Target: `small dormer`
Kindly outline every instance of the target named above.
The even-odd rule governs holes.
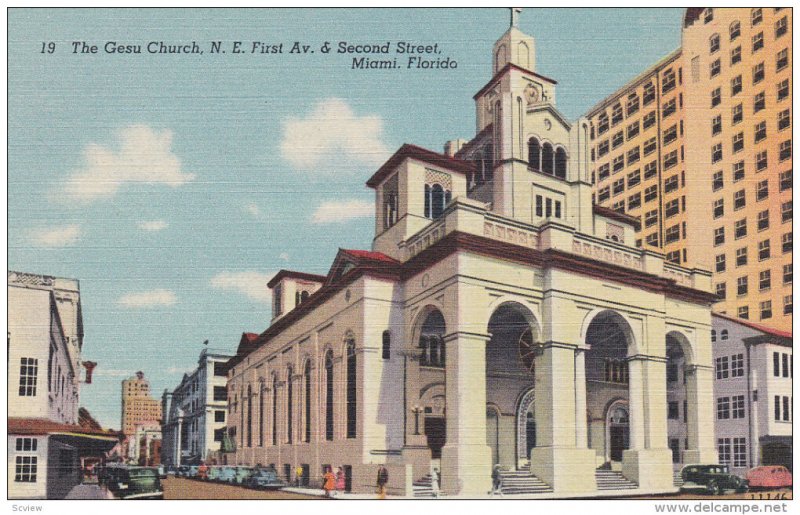
[[[443,215],[445,209],[452,199],[466,195],[467,179],[475,170],[473,163],[407,144],[401,147],[366,183],[375,190],[376,222],[373,249],[396,259],[401,259],[403,254],[400,247],[403,242]]]
[[[281,270],[271,279],[268,285],[272,292],[272,319],[273,321],[295,308],[304,302],[314,293],[321,288],[326,279],[325,276],[287,270]]]

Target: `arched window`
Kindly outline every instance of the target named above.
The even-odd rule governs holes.
[[[720,333],[720,340],[728,340],[729,336],[728,330],[726,329],[722,329]]]
[[[246,434],[245,419],[245,407],[246,407],[244,395],[244,391],[243,387],[240,391],[241,404],[240,419],[241,432],[240,439],[240,444],[243,448],[245,445],[245,438]]]
[[[528,144],[529,156],[529,165],[533,170],[537,171],[541,171],[541,144],[537,138],[534,137],[529,140]]]
[[[444,190],[442,186],[438,184],[434,184],[431,190],[431,214],[430,218],[434,219],[438,219],[442,214],[444,210]]]
[[[555,176],[562,179],[566,179],[567,167],[567,156],[566,152],[562,147],[557,147],[555,155]]]
[[[271,426],[272,444],[273,446],[277,445],[277,399],[278,401],[277,393],[277,389],[278,385],[277,376],[273,374],[272,389],[272,415]]]
[[[741,33],[741,27],[740,22],[737,20],[733,22],[730,24],[729,29],[730,40],[732,41],[736,39]]]
[[[552,175],[554,171],[554,157],[553,148],[550,143],[545,143],[542,148],[542,166],[541,172]]]
[[[357,361],[355,343],[354,339],[348,339],[346,346],[347,382],[346,387],[346,399],[347,403],[346,410],[347,421],[346,426],[346,432],[347,438],[355,438],[357,433]]]
[[[253,397],[251,385],[248,385],[247,394],[247,424],[246,428],[247,434],[247,447],[252,447],[252,397]]]
[[[432,211],[431,192],[432,189],[430,185],[426,184],[424,190],[424,216],[427,218],[432,218],[431,209]]]
[[[445,367],[445,351],[443,339],[445,332],[445,323],[442,315],[437,309],[429,314],[422,325],[419,342],[419,348],[421,349],[420,364],[424,366],[437,367]]]
[[[382,333],[382,359],[390,359],[391,355],[391,332],[387,330]]]
[[[288,443],[293,443],[293,367],[290,365],[287,369],[287,403],[286,407],[287,427],[287,439]]]
[[[334,427],[334,416],[333,412],[334,394],[334,372],[332,351],[329,350],[326,354],[324,359],[325,367],[325,392],[326,397],[325,410],[325,419],[326,417],[325,428],[326,440],[333,441]]]
[[[300,297],[301,303],[302,303],[308,300],[310,294],[309,292],[304,290],[304,291],[301,292],[301,299]]]
[[[490,182],[493,180],[494,160],[494,150],[492,144],[485,146],[484,153],[484,159],[483,174],[485,182]]]
[[[711,342],[716,342],[717,340],[717,334],[716,330],[711,329]]]
[[[311,436],[311,363],[309,359],[305,364],[304,375],[304,419],[304,442],[310,442]]]
[[[474,157],[474,161],[476,166],[476,172],[473,177],[472,187],[476,187],[484,184],[483,174],[484,164],[484,157],[482,152],[477,152]]]

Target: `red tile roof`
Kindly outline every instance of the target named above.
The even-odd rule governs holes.
[[[390,157],[372,177],[366,183],[367,187],[375,188],[401,164],[406,158],[412,158],[453,171],[465,174],[475,172],[475,167],[473,163],[465,160],[455,158],[414,145],[410,144],[404,144],[394,155]]]
[[[400,264],[400,262],[382,253],[378,252],[353,249],[339,249],[344,253],[354,257],[362,261],[362,259],[384,263]]]
[[[783,338],[792,338],[792,332],[788,332],[776,329],[763,325],[752,322],[748,320],[742,319],[725,314],[713,312],[712,315],[731,321],[735,322],[761,332],[771,335]]]
[[[79,426],[81,425],[63,424],[46,419],[30,418],[8,418],[7,431],[10,434],[25,435],[42,435],[58,433],[67,433],[114,437],[119,437],[121,433],[114,431],[109,431]]]

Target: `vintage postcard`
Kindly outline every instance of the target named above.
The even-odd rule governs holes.
[[[434,8],[12,8],[8,10],[8,421],[8,498],[16,511],[32,511],[42,499],[424,500],[482,499],[540,501],[533,509],[558,510],[565,500],[612,499],[615,509],[673,509],[679,501],[700,513],[748,499],[753,511],[786,511],[792,497],[792,331],[793,237],[792,8],[775,7],[590,8]]]

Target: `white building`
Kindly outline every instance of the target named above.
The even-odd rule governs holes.
[[[667,264],[662,253],[634,247],[635,219],[591,204],[589,122],[583,118],[571,123],[555,108],[556,81],[535,72],[534,40],[513,25],[494,45],[491,78],[475,96],[476,136],[468,142],[450,141],[444,155],[412,145],[403,145],[366,183],[375,193],[375,233],[371,250],[340,250],[325,277],[288,271],[269,283],[273,293],[273,323],[254,340],[243,339],[229,366],[229,431],[237,446],[228,462],[273,464],[288,475],[298,466],[315,481],[327,466],[343,467],[348,490],[372,492],[380,463],[389,469],[389,493],[411,495],[412,485],[435,467],[441,469],[442,489],[447,495],[486,496],[495,463],[528,479],[532,491],[548,490],[562,495],[590,495],[608,486],[608,475],[648,492],[673,491],[673,455],[669,448],[666,381],[668,360],[684,360],[687,437],[679,458],[687,462],[717,462],[713,420],[713,372],[711,351],[710,272]]]
[[[792,334],[747,321],[715,313],[713,317],[712,342],[715,367],[714,393],[715,399],[716,436],[720,463],[727,463],[736,474],[744,475],[749,468],[761,465],[784,465],[792,469]]]
[[[220,450],[220,445],[224,438],[227,415],[227,375],[226,362],[232,357],[231,353],[216,349],[204,348],[198,360],[198,366],[191,374],[185,374],[181,382],[172,393],[165,391],[162,397],[162,435],[161,460],[165,465],[196,464],[207,459],[210,453]]]
[[[61,498],[80,480],[80,458],[100,455],[116,443],[118,437],[103,431],[80,427],[78,414],[81,377],[83,334],[79,284],[77,280],[17,272],[8,272],[8,472],[9,498]]]

